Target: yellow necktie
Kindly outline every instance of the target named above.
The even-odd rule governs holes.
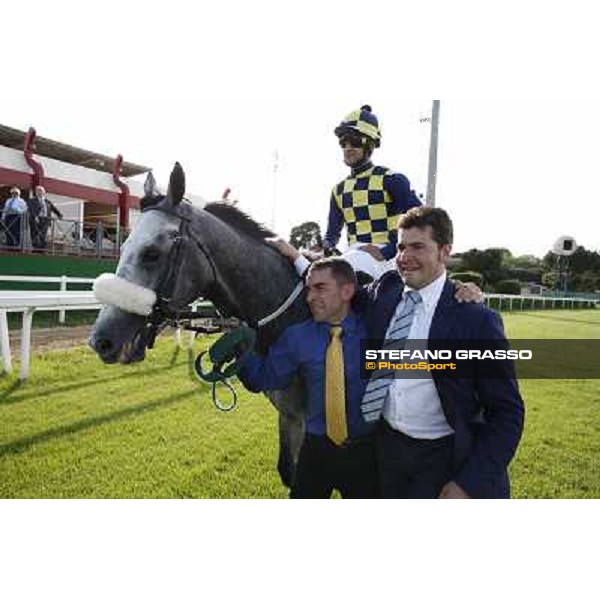
[[[343,351],[341,339],[342,329],[340,325],[332,325],[330,331],[330,340],[326,354],[325,410],[327,435],[335,444],[339,445],[345,441],[348,436],[347,432],[345,398],[345,385]]]

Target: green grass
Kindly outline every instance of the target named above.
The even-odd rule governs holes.
[[[92,351],[85,348],[64,352],[49,352],[33,359],[30,378],[21,385],[13,376],[0,379],[0,497],[94,498],[283,497],[286,491],[279,482],[274,468],[277,449],[276,413],[264,397],[249,394],[238,388],[238,407],[228,414],[214,408],[208,388],[190,375],[187,350],[176,352],[172,338],[160,340],[144,363],[128,367],[102,365]]]
[[[600,379],[582,380],[524,380],[520,382],[520,389],[526,405],[526,416],[524,436],[510,469],[514,497],[529,498],[600,498]],[[558,310],[552,311],[512,312],[503,315],[508,338],[537,339],[600,339],[600,310]]]
[[[503,313],[503,318],[508,338],[534,339],[600,339],[600,310],[559,310],[553,311],[547,310],[545,311],[530,311]]]
[[[0,377],[0,498],[279,498],[287,495],[276,474],[277,442],[276,413],[264,396],[249,394],[237,384],[239,407],[227,414],[213,407],[208,388],[200,384],[191,374],[186,350],[176,351],[171,337],[159,341],[144,363],[127,367],[102,364],[88,348],[62,352],[50,352],[33,357],[30,379],[20,385],[14,375]],[[600,498],[600,380],[530,380],[520,382],[527,409],[525,434],[511,469],[514,496],[532,498]],[[508,336],[521,338],[600,337],[600,311],[558,311],[505,314]],[[208,338],[196,343],[195,352],[208,344]]]
[[[59,311],[36,311],[33,316],[32,325],[32,329],[86,325],[90,325],[90,329],[97,318],[98,314],[98,310],[85,310],[79,311],[75,310],[69,311],[65,311],[65,323],[59,323]],[[23,313],[8,313],[7,318],[8,327],[10,331],[18,331],[22,330]]]

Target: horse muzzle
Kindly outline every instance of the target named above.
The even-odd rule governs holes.
[[[96,352],[103,362],[111,364],[118,362],[127,364],[144,360],[149,338],[147,319],[152,313],[157,302],[156,293],[152,290],[126,280],[113,274],[106,273],[99,276],[94,283],[93,290],[97,300],[104,305],[95,324],[88,343]]]

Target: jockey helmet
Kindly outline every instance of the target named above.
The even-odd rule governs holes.
[[[339,138],[350,132],[354,131],[367,137],[372,142],[374,147],[380,147],[381,134],[377,118],[372,112],[370,105],[363,105],[360,109],[349,113],[335,129],[335,135]]]

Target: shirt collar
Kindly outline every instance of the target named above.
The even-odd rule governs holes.
[[[440,276],[424,287],[418,290],[415,290],[409,286],[405,286],[403,294],[403,299],[408,291],[418,291],[426,311],[430,311],[435,308],[442,293],[447,276],[446,270],[444,269]]]
[[[342,330],[347,333],[354,333],[358,328],[358,319],[356,315],[353,311],[350,311],[348,315],[341,321]],[[329,330],[331,324],[327,322],[321,322],[317,324]]]
[[[364,172],[373,167],[373,163],[370,159],[366,159],[366,162],[362,162],[358,165],[357,166],[352,168],[351,171],[352,176],[355,176]]]

